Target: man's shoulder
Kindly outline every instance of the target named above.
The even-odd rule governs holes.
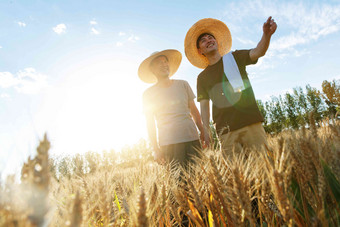
[[[176,83],[187,83],[187,81],[186,80],[178,79],[171,79]]]
[[[209,68],[208,67],[204,69],[198,74],[198,79],[202,79],[206,77],[207,73],[208,71],[209,73]]]
[[[144,91],[143,96],[145,97],[149,95],[155,91],[157,89],[156,84],[155,84],[151,86]]]
[[[246,56],[248,53],[248,56],[251,49],[237,49],[231,52],[234,57],[242,56]]]
[[[188,82],[188,81],[180,79],[173,79],[174,83],[178,86],[178,85],[181,86],[188,86],[189,85],[190,86]]]
[[[212,66],[208,65],[210,66],[208,66],[200,72],[198,76],[198,80],[203,80],[209,77],[209,76],[212,72],[216,70],[217,69],[215,68],[220,66],[220,63],[222,59],[219,60],[219,61]]]
[[[242,49],[240,50],[235,50],[233,53],[234,58],[239,66],[240,63],[241,65],[241,67],[253,64],[256,64],[258,60],[252,61],[250,58],[250,51],[253,49]]]

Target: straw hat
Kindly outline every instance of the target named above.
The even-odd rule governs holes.
[[[206,68],[209,64],[208,59],[199,53],[196,44],[197,40],[200,35],[204,33],[208,33],[212,34],[215,38],[218,44],[218,50],[222,57],[229,52],[231,48],[232,44],[232,39],[231,34],[226,24],[219,20],[210,18],[206,18],[200,20],[193,25],[189,30],[186,35],[184,44],[185,52],[186,56],[191,63],[195,66],[199,68]]]
[[[178,69],[182,59],[182,55],[179,51],[172,49],[168,49],[159,52],[155,52],[153,53],[140,64],[138,71],[138,75],[141,80],[147,83],[156,83],[157,79],[155,75],[151,72],[150,67],[149,68],[151,62],[156,58],[163,55],[167,57],[169,64],[169,77],[171,77],[177,70]]]

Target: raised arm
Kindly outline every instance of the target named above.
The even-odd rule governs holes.
[[[256,48],[252,49],[249,54],[252,61],[256,61],[259,58],[265,55],[266,52],[269,46],[271,37],[275,32],[277,28],[277,25],[272,18],[273,17],[269,17],[263,26],[263,34],[261,39]]]
[[[210,125],[209,127],[210,111],[209,100],[207,99],[203,99],[205,100],[201,100],[200,103],[201,114],[204,130],[204,145],[207,146],[210,144]]]

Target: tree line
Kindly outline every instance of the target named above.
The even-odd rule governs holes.
[[[264,122],[263,125],[267,133],[275,134],[287,129],[294,129],[294,130],[310,126],[311,118],[313,118],[312,122],[319,126],[321,121],[329,119],[336,119],[338,116],[340,100],[340,81],[338,80],[329,81],[325,80],[322,84],[322,91],[312,87],[308,83],[305,88],[299,87],[294,88],[292,93],[288,92],[283,95],[276,96],[272,96],[270,101],[265,101],[257,100],[259,108],[264,118]]]

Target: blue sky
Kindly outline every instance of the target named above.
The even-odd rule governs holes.
[[[141,95],[149,85],[142,83],[137,76],[137,70],[140,62],[154,51],[173,48],[184,53],[184,38],[187,31],[194,23],[200,19],[209,17],[219,19],[226,23],[230,29],[233,39],[232,50],[255,48],[262,35],[262,25],[269,16],[273,16],[278,25],[267,54],[255,65],[247,68],[257,99],[267,100],[273,95],[283,94],[298,86],[311,85],[320,89],[323,80],[340,79],[340,6],[339,1],[247,1],[108,1],[32,0],[28,1],[2,0],[0,4],[0,170],[3,174],[19,170],[21,162],[34,153],[39,140],[46,131],[52,144],[51,154],[70,154],[114,149],[118,150],[126,144],[136,143],[140,138],[147,138],[141,103]],[[183,54],[182,64],[173,78],[188,80],[196,94],[196,77],[201,70],[192,66]]]

